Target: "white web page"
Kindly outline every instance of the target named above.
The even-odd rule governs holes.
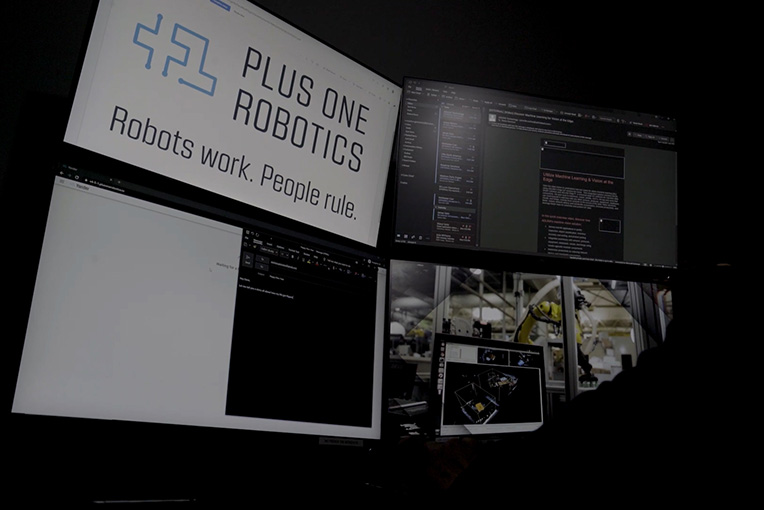
[[[14,412],[51,415],[200,424],[218,421],[223,414],[241,234],[238,228],[57,177],[51,205],[13,407]]]

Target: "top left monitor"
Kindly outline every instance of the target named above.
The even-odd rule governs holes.
[[[101,0],[97,6],[63,141],[124,162],[367,245],[377,242],[402,88],[376,72],[250,2],[216,0],[135,0],[128,2]]]

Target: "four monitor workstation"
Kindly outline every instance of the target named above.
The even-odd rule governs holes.
[[[564,274],[594,270],[651,281],[677,269],[676,120],[656,115],[588,106],[464,84],[412,77],[396,84],[252,3],[218,1],[96,2],[63,137],[49,151],[49,168],[10,168],[13,173],[35,174],[24,191],[42,215],[29,229],[32,270],[21,276],[28,300],[15,320],[20,321],[11,418],[35,430],[55,424],[71,431],[116,426],[160,436],[206,434],[228,429],[238,443],[257,436],[331,445],[368,445],[384,440],[390,324],[388,294],[391,262],[406,260]],[[433,436],[530,431],[543,424],[547,407],[544,351],[540,347],[477,335],[437,332],[431,340],[433,398],[429,400]]]

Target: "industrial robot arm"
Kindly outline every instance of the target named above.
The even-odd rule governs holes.
[[[556,333],[560,333],[562,320],[562,308],[558,303],[547,301],[543,301],[533,306],[529,309],[521,323],[515,331],[514,341],[521,343],[533,344],[530,334],[534,326],[539,322],[544,322],[552,325]],[[591,382],[596,383],[598,379],[591,372],[593,367],[588,360],[588,356],[584,354],[581,348],[582,342],[582,330],[579,315],[579,310],[588,304],[585,299],[582,293],[578,291],[575,297],[576,310],[575,313],[576,335],[577,355],[578,364],[582,369],[584,374],[579,377],[579,381],[583,383]]]

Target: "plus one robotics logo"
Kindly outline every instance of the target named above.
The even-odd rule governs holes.
[[[205,71],[205,66],[209,44],[209,40],[201,35],[176,22],[171,30],[162,27],[163,15],[158,13],[154,27],[137,23],[133,39],[133,43],[147,50],[148,54],[145,66],[149,71],[153,67],[155,56],[160,62],[164,59],[163,67],[161,72],[164,77],[177,76],[178,83],[210,96],[214,96],[217,78]]]

